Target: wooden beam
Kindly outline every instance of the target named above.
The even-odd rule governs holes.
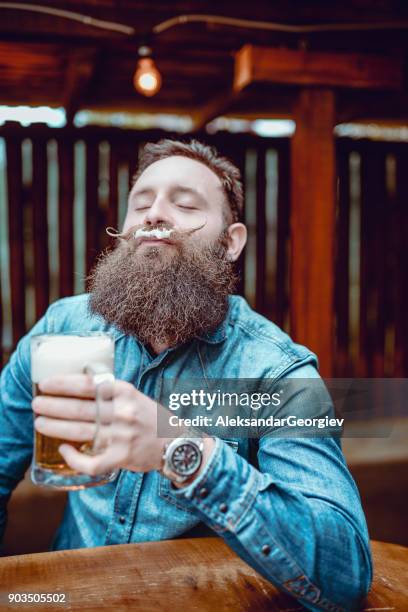
[[[261,82],[342,87],[364,89],[384,89],[397,90],[402,87],[403,79],[403,71],[402,62],[396,57],[389,58],[381,56],[350,53],[312,52],[303,50],[299,51],[279,48],[261,47],[248,44],[242,47],[238,52],[235,59],[234,90],[241,91],[253,83]]]
[[[331,376],[333,372],[334,326],[334,251],[336,198],[335,193],[335,156],[333,132],[335,121],[335,94],[329,89],[307,88],[300,91],[294,109],[296,131],[291,144],[291,208],[290,219],[291,241],[290,276],[290,330],[295,340],[307,346],[317,354],[320,364],[320,373],[325,376]]]
[[[97,50],[81,50],[72,54],[69,59],[65,77],[65,87],[62,96],[62,104],[66,110],[67,122],[71,123],[74,116],[83,101],[83,96],[94,72]]]
[[[193,124],[192,131],[199,131],[205,127],[209,122],[223,114],[229,109],[238,96],[239,92],[233,91],[231,88],[218,94],[201,107],[197,112],[193,113]]]

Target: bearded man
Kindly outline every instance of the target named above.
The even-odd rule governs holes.
[[[260,436],[256,443],[251,439],[226,440],[215,435],[172,440],[158,436],[158,391],[164,378],[247,379],[282,381],[292,378],[319,380],[317,358],[311,351],[295,342],[274,324],[253,311],[242,297],[233,294],[236,278],[234,265],[246,243],[246,226],[240,221],[243,205],[242,186],[238,168],[203,143],[167,140],[145,145],[130,195],[126,218],[114,249],[102,255],[91,276],[89,294],[58,300],[20,343],[1,376],[0,419],[0,528],[4,529],[7,500],[28,466],[32,454],[33,406],[36,430],[44,435],[76,442],[95,437],[94,385],[87,375],[59,376],[43,381],[36,399],[31,396],[29,336],[42,333],[107,331],[115,337],[115,381],[113,385],[113,411],[101,453],[91,456],[66,443],[58,449],[70,467],[84,474],[96,475],[118,470],[117,479],[102,486],[69,493],[64,517],[53,543],[54,550],[158,540],[210,533],[220,536],[247,563],[309,610],[355,610],[369,589],[372,575],[369,539],[358,492],[344,461],[339,441],[331,436]],[[307,385],[285,401],[285,414],[303,415],[314,401]],[[170,453],[183,455],[178,471]]]

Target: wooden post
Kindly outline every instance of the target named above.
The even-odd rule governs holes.
[[[296,131],[292,141],[291,154],[291,217],[290,222],[291,236],[290,294],[291,316],[291,334],[295,341],[304,344],[316,353],[319,359],[320,373],[325,376],[333,375],[334,319],[334,248],[335,226],[335,155],[333,131],[335,123],[335,94],[330,88],[304,88],[299,91],[294,109],[294,116],[296,123]]]

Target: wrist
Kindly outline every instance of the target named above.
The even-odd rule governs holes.
[[[201,475],[209,461],[214,451],[216,442],[214,438],[203,438],[203,445],[204,445],[202,453],[202,461],[200,466],[196,473],[189,479],[183,483],[179,483],[173,482],[173,486],[177,488],[183,488],[191,484]]]

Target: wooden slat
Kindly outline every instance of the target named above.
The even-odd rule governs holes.
[[[135,138],[131,138],[128,145],[126,152],[126,156],[129,164],[129,192],[133,185],[134,178],[137,168],[139,152],[139,141]]]
[[[336,265],[335,301],[336,319],[336,348],[335,375],[340,377],[349,375],[349,300],[350,290],[349,257],[350,201],[350,184],[349,151],[341,147],[341,140],[337,147],[337,171],[338,183],[337,206],[337,225],[335,251]]]
[[[110,146],[109,169],[109,203],[106,218],[106,226],[109,227],[118,228],[118,208],[119,204],[118,193],[118,178],[119,154],[117,145],[112,141]],[[105,244],[106,246],[109,242],[108,236],[106,236]]]
[[[397,172],[396,177],[397,193],[396,210],[397,230],[395,237],[399,256],[397,262],[396,278],[397,278],[395,313],[395,376],[408,376],[408,260],[406,256],[408,228],[408,144],[404,144],[399,151],[397,157]]]
[[[42,316],[49,304],[49,277],[48,244],[47,201],[47,142],[43,139],[38,139],[33,142],[33,172],[32,207],[33,229],[34,267],[35,311],[37,320]]]
[[[72,139],[58,139],[58,146],[59,186],[59,293],[61,297],[69,296],[73,293],[74,279],[74,247],[73,243],[74,227],[73,219],[74,203],[74,147]]]
[[[368,194],[363,187],[363,174],[365,166],[364,160],[370,153],[364,149],[361,153],[361,196],[360,231],[360,301],[359,324],[359,343],[358,374],[361,377],[366,377],[371,375],[371,361],[369,357],[372,349],[367,321],[367,316],[369,305],[369,285],[370,251],[372,230],[371,225],[372,219],[367,198]]]
[[[333,136],[333,128],[335,121],[335,100],[333,92],[327,89],[305,89],[300,92],[294,111],[296,131],[292,140],[291,153],[291,284],[290,292],[291,308],[291,333],[296,341],[304,344],[317,353],[319,359],[321,375],[331,376],[333,371],[334,317],[334,302],[333,298],[334,274],[335,194],[335,156]]]
[[[264,147],[260,146],[257,151],[256,180],[256,283],[255,302],[256,310],[262,314],[266,315],[266,289],[265,285],[266,277],[266,202],[265,198],[266,194],[266,151]]]
[[[397,209],[395,163],[395,156],[392,143],[385,143],[386,148],[385,169],[386,196],[381,217],[383,221],[381,229],[382,238],[381,242],[384,254],[384,283],[382,295],[380,302],[383,308],[384,338],[384,376],[394,376],[395,364],[395,324],[397,289],[399,284],[398,273],[399,245],[396,239],[398,234],[397,221]]]
[[[380,168],[376,177],[377,181],[371,177],[371,187],[373,191],[375,206],[373,212],[375,216],[374,226],[375,228],[375,246],[371,253],[371,260],[376,262],[376,274],[377,278],[376,287],[376,308],[377,314],[374,335],[373,372],[375,377],[381,377],[385,376],[385,350],[386,316],[387,303],[389,296],[387,296],[388,288],[386,273],[387,268],[386,263],[389,256],[389,251],[390,245],[387,240],[387,231],[390,221],[390,213],[386,185],[386,154],[384,150],[379,156]],[[371,159],[375,159],[375,156],[371,155]]]
[[[86,142],[86,273],[88,274],[94,263],[99,251],[98,229],[100,221],[100,213],[98,203],[98,189],[99,167],[99,142],[93,139]]]
[[[287,142],[283,146],[281,145],[278,150],[278,189],[277,212],[277,253],[275,299],[275,322],[282,327],[284,326],[289,305],[288,286],[289,262],[290,216],[290,170],[289,147]]]
[[[361,156],[361,249],[360,298],[360,371],[362,376],[384,376],[384,342],[385,338],[384,311],[385,271],[385,260],[386,252],[384,248],[383,229],[386,214],[385,159],[384,151],[373,147],[368,142]]]
[[[15,345],[25,332],[25,275],[23,230],[24,226],[23,209],[22,164],[21,139],[17,138],[10,139],[6,137],[7,181],[8,195],[9,237],[10,275],[12,319],[12,332],[13,344]]]

